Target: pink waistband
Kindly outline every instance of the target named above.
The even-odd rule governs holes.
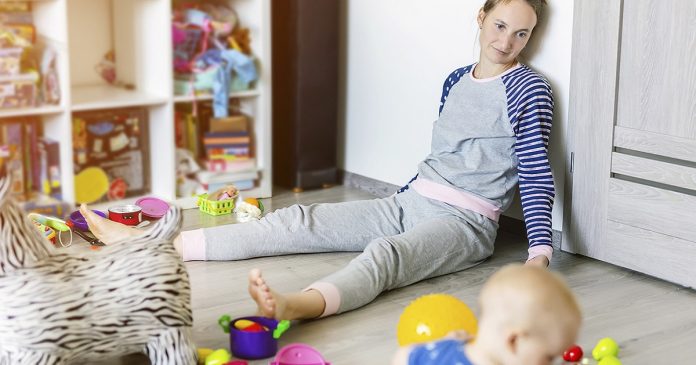
[[[424,197],[444,202],[451,205],[476,212],[496,222],[498,221],[502,211],[499,207],[489,202],[470,193],[458,190],[452,187],[444,185],[423,178],[419,178],[410,184],[415,191]]]

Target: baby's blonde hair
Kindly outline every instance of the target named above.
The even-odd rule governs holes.
[[[574,295],[561,277],[543,268],[519,265],[510,265],[503,268],[493,275],[483,287],[479,300],[481,312],[481,322],[488,321],[494,321],[503,326],[513,325],[525,328],[531,331],[544,330],[543,326],[549,321],[558,325],[562,328],[578,328],[582,317],[580,308]]]

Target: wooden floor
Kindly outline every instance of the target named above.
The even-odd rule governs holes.
[[[590,353],[596,341],[603,337],[613,337],[621,347],[620,357],[624,365],[645,364],[696,364],[696,295],[694,291],[587,258],[556,252],[551,268],[565,277],[581,302],[584,313],[584,323],[579,341],[586,353]],[[526,241],[524,237],[500,231],[493,257],[476,268],[428,280],[408,287],[383,294],[372,303],[358,310],[321,320],[295,324],[281,339],[280,345],[299,342],[315,346],[333,365],[354,364],[387,364],[396,347],[396,326],[401,312],[408,303],[419,296],[430,293],[446,293],[454,295],[466,302],[476,311],[476,298],[483,283],[494,271],[507,263],[523,261],[526,257]],[[251,268],[260,267],[271,286],[286,291],[299,290],[314,281],[342,267],[357,254],[351,253],[329,253],[262,258],[235,262],[187,262],[192,284],[192,302],[194,314],[194,339],[199,347],[229,348],[228,338],[217,325],[217,318],[228,313],[232,318],[253,314],[255,306],[247,294],[247,273]],[[329,189],[295,194],[286,191],[262,202],[271,210],[297,203],[333,202],[372,198],[368,193],[340,186]],[[230,217],[213,217],[188,209],[185,213],[184,230],[230,222]],[[148,360],[133,356],[124,359],[105,362],[109,364],[146,364]],[[249,364],[269,364],[269,359]]]

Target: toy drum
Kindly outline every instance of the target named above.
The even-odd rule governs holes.
[[[276,354],[278,347],[278,340],[273,337],[273,332],[279,324],[278,320],[262,317],[252,316],[234,319],[229,325],[231,352],[235,357],[245,359],[259,359],[268,358]],[[254,322],[266,328],[265,330],[251,332],[237,329],[236,322],[243,320]]]
[[[142,208],[136,205],[124,205],[120,206],[109,208],[108,213],[109,219],[113,221],[121,223],[126,225],[133,226],[138,225],[142,220]]]

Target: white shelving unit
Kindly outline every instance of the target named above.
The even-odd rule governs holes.
[[[70,203],[75,202],[72,139],[72,117],[75,112],[92,111],[126,107],[144,107],[149,111],[150,194],[171,201],[176,200],[174,109],[176,104],[194,102],[194,96],[174,96],[173,80],[171,26],[172,0],[33,0],[32,7],[39,43],[49,45],[58,51],[59,80],[61,88],[61,105],[22,109],[0,110],[0,121],[27,116],[36,116],[44,122],[44,134],[60,142],[63,198]],[[271,196],[271,59],[270,12],[271,0],[227,0],[238,14],[242,26],[250,28],[254,56],[258,59],[259,73],[254,89],[230,94],[230,98],[238,99],[242,111],[250,115],[253,122],[255,154],[260,177],[256,189],[245,192],[245,196],[266,197]],[[117,80],[132,86],[127,88],[112,86],[102,80],[94,68],[111,48],[115,51]],[[195,96],[196,101],[211,100],[212,96]]]

